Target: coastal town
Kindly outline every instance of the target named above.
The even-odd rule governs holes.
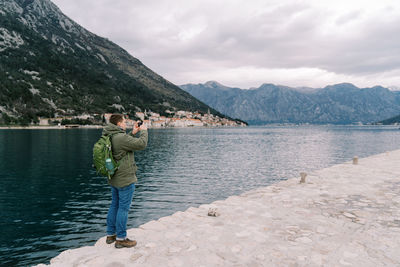
[[[155,112],[145,110],[144,112],[136,112],[133,119],[127,115],[127,126],[132,128],[136,120],[141,120],[148,128],[187,127],[236,127],[238,126],[243,127],[248,125],[244,122],[239,120],[232,120],[208,113],[202,114],[198,112],[182,111],[172,111],[166,110],[166,115],[161,115]],[[109,122],[109,119],[112,113],[106,113],[102,114],[84,114],[77,116],[58,116],[55,118],[39,118],[39,126],[54,126],[77,127],[84,125],[101,125]]]

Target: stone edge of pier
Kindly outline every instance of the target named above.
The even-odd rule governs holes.
[[[190,208],[128,230],[128,236],[138,240],[138,246],[130,249],[117,249],[105,243],[105,237],[98,240],[95,245],[65,251],[50,261],[50,266],[155,266],[159,264],[166,266],[222,266],[226,265],[283,266],[294,264],[302,266],[318,266],[322,265],[355,266],[400,265],[400,256],[397,252],[400,248],[400,163],[400,149],[342,163],[303,175],[304,182],[300,183],[301,177],[285,180],[265,187],[257,188],[235,196]]]

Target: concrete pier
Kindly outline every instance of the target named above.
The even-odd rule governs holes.
[[[138,241],[138,245],[133,248],[115,249],[113,245],[106,245],[104,236],[94,245],[65,251],[50,261],[52,266],[218,266],[400,266],[400,149],[366,158],[359,158],[357,166],[351,161],[307,174],[307,178],[304,183],[300,183],[300,177],[287,180],[267,187],[261,188],[196,208],[191,208],[129,230],[128,236]],[[210,210],[217,212],[219,216],[207,216]]]

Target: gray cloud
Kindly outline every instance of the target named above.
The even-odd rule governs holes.
[[[124,48],[151,68],[173,82],[177,83],[198,82],[200,77],[207,80],[212,79],[239,85],[257,86],[260,82],[282,82],[288,84],[303,82],[308,84],[296,84],[300,86],[322,85],[332,82],[341,82],[345,79],[363,86],[377,84],[400,86],[400,78],[394,76],[400,69],[400,34],[400,3],[388,0],[372,3],[339,0],[334,3],[321,0],[298,1],[292,0],[248,1],[242,0],[222,1],[183,1],[152,0],[146,1],[110,0],[53,0],[69,17],[98,35],[107,37]],[[229,73],[238,73],[241,78],[230,77]]]

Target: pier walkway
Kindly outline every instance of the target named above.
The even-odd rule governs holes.
[[[358,160],[357,166],[349,162],[313,172],[307,175],[305,183],[299,183],[301,177],[295,178],[252,191],[181,212],[150,222],[128,231],[128,236],[137,240],[139,244],[133,248],[115,249],[113,245],[106,245],[104,236],[95,245],[66,251],[51,260],[51,266],[108,266],[112,267],[127,266],[364,266],[400,266],[400,149]],[[207,216],[210,209],[216,209],[218,217]]]

